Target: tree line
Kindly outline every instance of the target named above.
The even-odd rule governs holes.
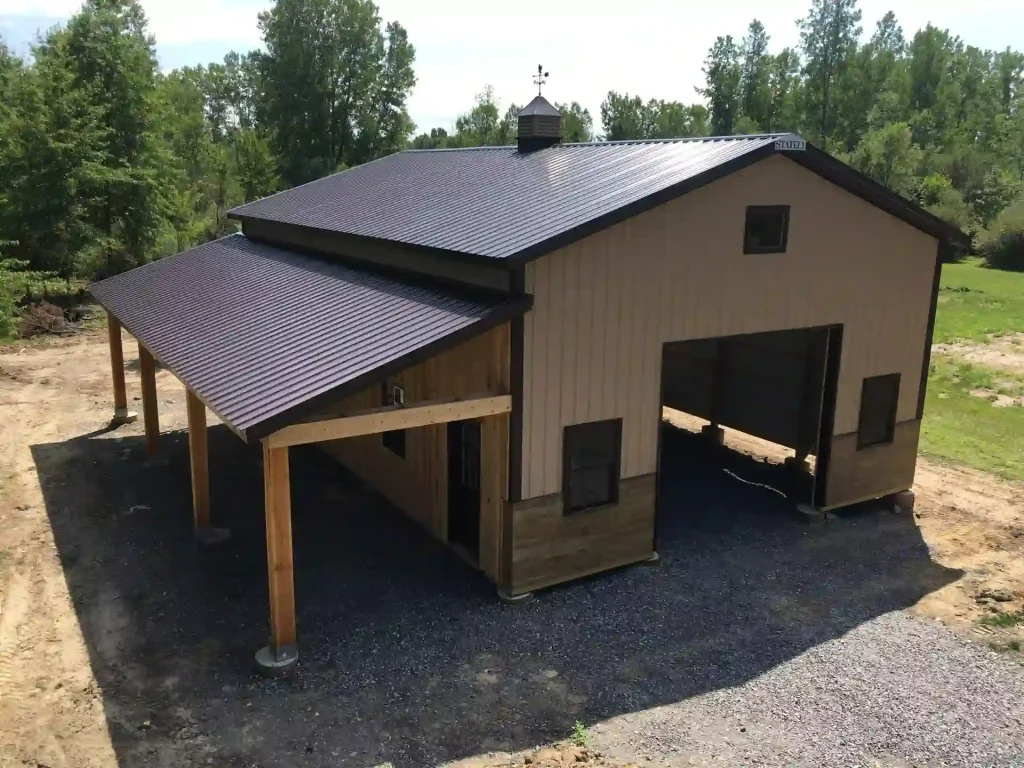
[[[160,73],[145,16],[138,0],[89,0],[65,25],[50,30],[33,47],[28,61],[15,56],[0,40],[0,251],[7,261],[69,277],[102,277],[235,231],[225,214],[233,206],[405,148],[413,127],[405,105],[415,81],[414,49],[400,23],[383,23],[372,0],[281,0],[258,17],[265,50],[228,54],[222,62]]]
[[[702,101],[691,103],[653,99],[610,91],[600,106],[600,136],[596,135],[590,113],[575,102],[557,107],[567,116],[563,138],[570,141],[655,139],[677,137],[786,132],[797,133],[975,237],[976,246],[994,266],[1024,270],[1024,54],[1016,50],[990,51],[971,46],[949,32],[929,25],[907,38],[893,13],[884,14],[864,43],[857,0],[814,0],[807,14],[799,23],[800,46],[771,52],[769,33],[758,19],[752,20],[740,41],[728,35],[716,38],[703,63],[704,84],[696,89]],[[501,113],[491,89],[484,90],[471,110],[458,121],[454,135],[437,129],[412,140],[417,148],[510,143],[514,138],[516,105]]]
[[[13,55],[0,40],[0,287],[5,273],[21,267],[85,279],[111,274],[234,231],[225,214],[233,206],[399,150],[514,143],[518,105],[502,109],[492,88],[486,87],[452,126],[415,134],[406,104],[416,81],[414,47],[401,23],[383,21],[373,0],[278,0],[258,17],[263,49],[246,53],[231,52],[220,62],[161,73],[139,0],[87,0],[78,14],[41,37],[26,60]],[[709,49],[703,65],[704,81],[692,100],[671,101],[609,91],[595,119],[578,101],[555,104],[563,114],[565,141],[619,140],[794,131],[970,233],[994,265],[1024,267],[1024,55],[1015,50],[983,51],[932,25],[906,37],[892,13],[886,14],[865,38],[856,0],[814,0],[799,25],[800,45],[773,52],[768,31],[755,19],[740,40],[721,35]]]

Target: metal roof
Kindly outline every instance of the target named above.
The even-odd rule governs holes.
[[[447,150],[415,150],[398,153],[236,208],[228,214],[234,218],[267,220],[440,250],[453,255],[526,261],[723,176],[771,154],[779,152],[934,236],[963,241],[962,233],[794,135],[767,135],[551,145],[548,149],[523,153],[513,146]]]
[[[532,116],[536,115],[558,117],[562,114],[542,96],[538,95],[518,113],[518,117]]]
[[[515,146],[456,150],[401,152],[234,209],[232,216],[258,218],[494,258],[508,257],[545,240],[759,148],[774,144],[775,136],[662,142],[605,143],[556,145],[543,151],[520,153]]]
[[[242,235],[232,235],[93,284],[93,296],[243,439],[259,438],[329,400],[351,393],[527,310],[531,297],[463,290],[404,280],[253,242]]]

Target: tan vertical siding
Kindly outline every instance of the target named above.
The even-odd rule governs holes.
[[[541,258],[527,267],[526,283],[535,303],[524,324],[523,499],[544,496],[561,491],[561,435],[565,424],[623,417],[622,477],[635,477],[655,472],[662,346],[663,342],[841,323],[845,327],[834,435],[856,431],[861,381],[865,376],[895,372],[903,374],[897,421],[914,420],[937,241],[786,159],[775,156]],[[786,254],[744,255],[741,250],[746,205],[787,204],[793,206]]]

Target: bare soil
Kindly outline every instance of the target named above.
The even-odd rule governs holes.
[[[262,630],[252,628],[251,615],[265,599],[248,595],[259,565],[259,526],[238,540],[252,550],[255,567],[234,549],[206,577],[185,554],[189,527],[187,471],[180,434],[171,441],[177,458],[170,471],[146,468],[141,422],[109,431],[109,362],[103,333],[87,333],[76,339],[0,351],[0,724],[0,766],[74,767],[144,765],[377,765],[412,734],[442,746],[405,764],[434,765],[434,754],[482,755],[464,765],[566,764],[565,754],[521,752],[523,746],[544,741],[527,724],[546,719],[567,734],[577,713],[611,695],[633,701],[637,694],[622,685],[653,686],[649,672],[651,637],[638,641],[632,657],[606,661],[626,676],[607,692],[596,682],[580,696],[547,671],[542,656],[558,652],[546,641],[535,653],[504,662],[471,645],[478,621],[507,621],[506,607],[489,608],[453,591],[466,613],[440,619],[430,603],[414,603],[407,616],[386,618],[400,592],[430,591],[433,579],[466,580],[454,559],[428,551],[430,570],[406,576],[389,570],[394,588],[361,603],[360,582],[332,581],[334,563],[357,558],[369,539],[358,539],[341,553],[315,541],[306,543],[322,554],[317,587],[309,586],[304,627],[345,625],[345,611],[378,630],[367,635],[354,619],[345,650],[311,640],[307,672],[289,683],[260,682],[237,660],[255,650]],[[921,459],[918,466],[916,524],[935,563],[963,574],[921,596],[911,610],[983,641],[1020,630],[982,631],[977,621],[993,611],[1024,610],[1024,491],[1019,484]],[[411,622],[419,635],[451,632],[452,666],[442,674],[419,670],[430,710],[420,715],[401,681],[416,676],[417,651],[397,631]],[[157,373],[163,430],[184,428],[184,390],[169,371]],[[729,446],[777,462],[785,455],[758,440],[730,432]],[[396,681],[381,680],[373,656],[388,641],[402,650],[381,669],[393,669]],[[514,737],[490,744],[478,734],[493,715]],[[368,669],[336,669],[338,654],[358,651]],[[259,471],[241,454],[231,454],[241,478],[258,482]],[[324,496],[370,503],[346,488],[329,484]],[[984,590],[1008,590],[1014,597],[1004,603],[977,597]],[[597,657],[563,662],[600,672],[606,662]],[[258,490],[243,503],[250,518],[260,520]],[[139,392],[137,368],[128,363],[128,395]],[[359,578],[387,567],[368,557]],[[394,522],[399,559],[408,533]],[[469,664],[457,660],[465,642],[475,649]],[[554,634],[575,631],[573,621],[551,627]],[[244,493],[239,481],[215,499]],[[611,766],[590,752],[580,762]],[[113,530],[133,547],[108,543]],[[316,602],[317,590],[332,589],[331,600]],[[574,623],[585,627],[594,617],[582,611]],[[519,643],[531,641],[521,628],[513,636]],[[514,692],[493,688],[499,676]],[[412,537],[409,553],[427,546]],[[126,358],[134,357],[132,343],[125,337]],[[387,717],[360,715],[387,710]],[[278,707],[287,691],[288,710]]]
[[[987,342],[960,341],[933,345],[933,354],[941,354],[959,358],[971,363],[1016,374],[1024,374],[1024,333],[990,337]]]

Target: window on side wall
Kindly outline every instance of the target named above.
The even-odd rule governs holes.
[[[744,254],[777,253],[786,252],[788,239],[788,228],[791,208],[787,205],[777,206],[747,206],[746,213],[744,235]]]
[[[618,502],[622,420],[615,419],[575,425],[565,427],[563,437],[563,495],[564,513],[568,514]]]
[[[862,385],[858,430],[858,449],[866,448],[871,446],[892,443],[894,439],[900,383],[900,374],[896,373],[865,378]]]

